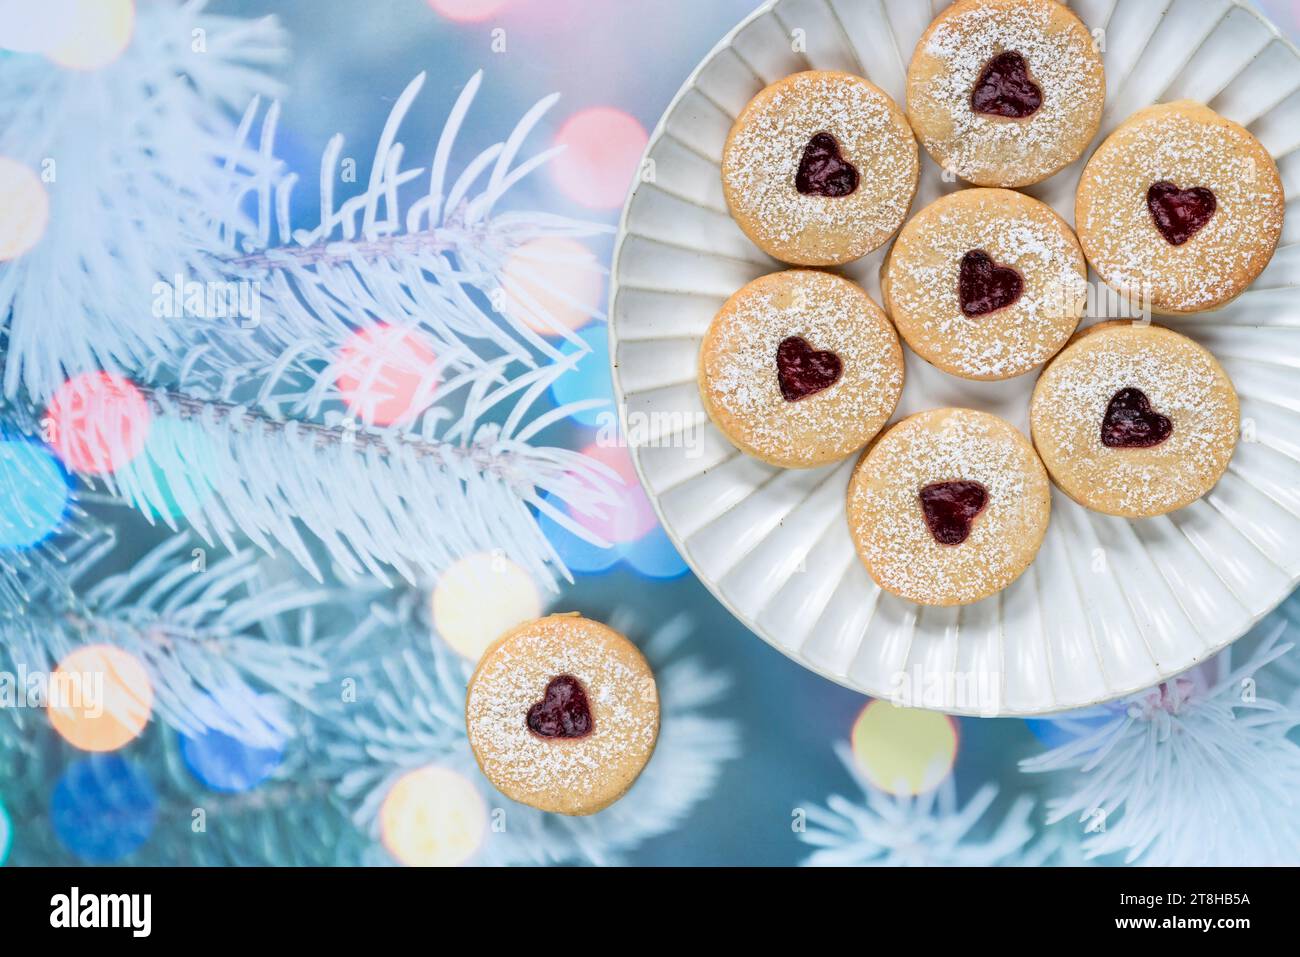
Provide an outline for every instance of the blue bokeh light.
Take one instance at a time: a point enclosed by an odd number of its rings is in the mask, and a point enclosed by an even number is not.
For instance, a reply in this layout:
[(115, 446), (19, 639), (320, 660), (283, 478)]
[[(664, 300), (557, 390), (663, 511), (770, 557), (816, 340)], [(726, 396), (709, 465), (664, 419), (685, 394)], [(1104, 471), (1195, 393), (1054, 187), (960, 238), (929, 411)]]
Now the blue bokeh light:
[[(591, 352), (578, 360), (575, 368), (558, 378), (551, 386), (552, 399), (559, 406), (569, 403), (598, 398), (608, 402), (605, 406), (580, 411), (570, 417), (583, 425), (595, 427), (611, 422), (617, 413), (614, 404), (607, 329), (603, 323), (596, 323), (577, 334), (590, 348)], [(578, 353), (578, 347), (566, 341), (560, 351), (567, 356)]]
[(69, 478), (51, 452), (44, 447), (28, 440), (0, 438), (0, 500), (5, 504), (0, 513), (0, 548), (26, 548), (41, 542), (56, 531), (64, 518), (70, 496)]
[[(596, 574), (609, 570), (622, 559), (618, 547), (604, 548), (591, 544), (562, 526), (545, 513), (539, 513), (538, 518), (541, 529), (567, 567), (575, 573)], [(552, 496), (546, 494), (545, 499), (558, 510), (567, 512), (563, 503)]]
[(194, 704), (205, 726), (204, 730), (193, 735), (179, 734), (181, 757), (188, 770), (198, 781), (214, 791), (229, 793), (237, 793), (249, 790), (271, 777), (284, 761), (287, 743), (292, 733), (284, 700), (273, 694), (259, 693), (242, 686), (214, 688)]
[(67, 767), (56, 785), (51, 800), (50, 813), (53, 829), (60, 843), (75, 856), (88, 863), (113, 863), (126, 857), (145, 843), (153, 832), (158, 812), (156, 792), (142, 772), (118, 754), (96, 755), (75, 761)]
[(249, 790), (271, 777), (283, 762), (285, 755), (283, 743), (278, 746), (255, 746), (217, 730), (210, 729), (197, 736), (180, 735), (180, 752), (186, 767), (197, 780), (215, 792), (236, 793)]
[(680, 577), (688, 571), (688, 567), (661, 526), (657, 526), (640, 540), (624, 546), (624, 554), (626, 563), (639, 573), (647, 577), (659, 579), (670, 579)]
[(13, 834), (11, 821), (4, 805), (0, 800), (0, 866), (3, 866), (8, 858), (12, 845)]

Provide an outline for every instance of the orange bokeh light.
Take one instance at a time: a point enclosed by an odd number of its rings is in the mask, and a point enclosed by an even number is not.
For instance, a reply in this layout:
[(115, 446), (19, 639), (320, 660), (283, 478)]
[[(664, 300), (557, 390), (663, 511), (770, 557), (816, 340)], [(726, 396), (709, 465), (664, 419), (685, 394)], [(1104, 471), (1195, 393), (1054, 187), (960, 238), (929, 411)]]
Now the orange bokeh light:
[(34, 247), (43, 235), (49, 220), (49, 199), (46, 189), (37, 174), (28, 166), (6, 157), (0, 157), (0, 261), (15, 259)]
[(386, 325), (378, 325), (354, 333), (340, 350), (335, 369), (335, 380), (341, 396), (351, 412), (367, 424), (387, 425), (410, 422), (431, 405), (439, 383), (437, 360), (429, 338), (416, 330)]
[(500, 306), (505, 315), (542, 335), (554, 336), (562, 334), (563, 329), (576, 330), (585, 325), (599, 308), (605, 284), (604, 273), (594, 253), (582, 243), (563, 237), (544, 237), (524, 243), (509, 256), (502, 273), (502, 294)]
[(50, 721), (56, 732), (74, 746), (85, 751), (102, 752), (117, 750), (138, 736), (148, 723), (152, 711), (153, 695), (152, 685), (144, 665), (134, 656), (122, 649), (111, 645), (99, 644), (79, 648), (64, 657), (51, 677), (47, 710)]
[(45, 425), (48, 442), (63, 462), (74, 471), (93, 474), (111, 473), (134, 459), (144, 448), (150, 425), (151, 413), (147, 402), (140, 390), (126, 378), (105, 372), (79, 374), (60, 386), (47, 406)]
[(624, 111), (609, 107), (595, 107), (578, 112), (567, 120), (556, 135), (555, 143), (566, 148), (551, 162), (551, 171), (560, 190), (574, 202), (591, 209), (617, 209), (621, 207), (631, 184), (637, 175), (648, 140), (646, 131), (639, 121)]
[(428, 5), (433, 11), (458, 22), (476, 22), (484, 20), (498, 13), (508, 6), (511, 0), (427, 0)]
[(97, 70), (115, 61), (128, 46), (134, 29), (135, 7), (133, 0), (77, 0), (74, 28), (46, 53), (53, 62), (70, 69), (89, 71)]
[(409, 771), (396, 781), (383, 800), (379, 813), (380, 835), (385, 848), (401, 863), (408, 866), (458, 866), (470, 860), (483, 844), (487, 830), (487, 812), (485, 803), (474, 784), (463, 775), (451, 769), (432, 765)]

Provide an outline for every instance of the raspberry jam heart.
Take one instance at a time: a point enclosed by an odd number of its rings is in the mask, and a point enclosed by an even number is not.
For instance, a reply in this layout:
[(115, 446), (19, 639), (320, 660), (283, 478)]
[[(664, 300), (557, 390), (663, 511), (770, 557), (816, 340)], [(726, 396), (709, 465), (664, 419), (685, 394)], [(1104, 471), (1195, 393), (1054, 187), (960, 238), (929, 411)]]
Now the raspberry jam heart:
[(1024, 57), (1016, 51), (1005, 51), (993, 57), (985, 66), (972, 91), (970, 104), (975, 113), (1017, 119), (1027, 118), (1039, 110), (1043, 101), (1041, 88), (1030, 78), (1028, 64)]
[(795, 184), (799, 194), (836, 198), (846, 196), (856, 191), (859, 181), (858, 169), (843, 157), (836, 139), (830, 133), (820, 132), (811, 138), (805, 148), (797, 170)]
[(1176, 247), (1184, 244), (1210, 221), (1217, 209), (1217, 200), (1213, 191), (1204, 187), (1181, 189), (1170, 181), (1157, 181), (1148, 188), (1147, 204), (1155, 225), (1167, 242)]
[(968, 317), (975, 317), (987, 314), (1014, 304), (1022, 296), (1023, 282), (1021, 274), (1014, 269), (997, 264), (983, 249), (966, 252), (961, 261), (959, 276), (959, 299), (962, 312)]
[(593, 720), (586, 693), (580, 681), (572, 675), (563, 674), (554, 678), (548, 683), (542, 699), (531, 706), (527, 714), (527, 726), (534, 735), (544, 738), (576, 739), (589, 735), (593, 728)]
[(1101, 427), (1101, 438), (1103, 445), (1112, 448), (1147, 448), (1155, 446), (1166, 440), (1172, 432), (1173, 425), (1171, 419), (1154, 411), (1146, 394), (1139, 389), (1130, 387), (1119, 390), (1109, 401)]
[(838, 381), (842, 373), (842, 363), (837, 354), (831, 351), (816, 351), (801, 337), (791, 336), (782, 340), (778, 347), (776, 359), (778, 381), (783, 398), (791, 403), (825, 390)]
[(920, 498), (923, 514), (931, 535), (940, 545), (959, 545), (969, 536), (974, 521), (986, 506), (988, 497), (986, 488), (978, 482), (960, 480), (929, 484), (921, 489)]

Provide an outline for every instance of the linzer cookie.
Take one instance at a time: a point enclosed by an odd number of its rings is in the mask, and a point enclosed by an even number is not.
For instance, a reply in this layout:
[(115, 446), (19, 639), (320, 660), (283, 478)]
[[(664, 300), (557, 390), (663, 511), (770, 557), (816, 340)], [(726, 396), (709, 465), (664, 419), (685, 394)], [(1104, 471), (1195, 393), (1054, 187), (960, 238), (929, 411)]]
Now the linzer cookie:
[(930, 204), (907, 223), (892, 248), (881, 277), (885, 306), (903, 337), (919, 355), (945, 372), (970, 379), (1006, 379), (1039, 367), (1064, 346), (1085, 311), (1087, 296), (1087, 269), (1081, 249), (1070, 227), (1048, 206), (1021, 193), (1000, 189), (969, 189), (952, 193)]
[(1087, 28), (1065, 5), (1054, 0), (959, 0), (942, 13), (922, 35), (910, 64), (907, 81), (907, 114), (918, 139), (938, 164), (963, 179), (981, 186), (1024, 186), (1044, 180), (1078, 158), (1099, 128), (1106, 91), (1102, 59)]
[(858, 450), (877, 433), (893, 412), (903, 387), (903, 356), (896, 332), (884, 313), (859, 286), (838, 276), (811, 270), (793, 270), (757, 278), (732, 296), (713, 320), (702, 342), (699, 363), (699, 386), (703, 403), (714, 424), (742, 451), (780, 467), (812, 467), (839, 460)]
[(1031, 404), (1032, 435), (1036, 448), (1057, 486), (1079, 504), (1105, 513), (1133, 518), (1163, 514), (1185, 506), (1209, 491), (1228, 467), (1239, 433), (1239, 404), (1233, 385), (1213, 355), (1190, 339), (1163, 327), (1117, 321), (1097, 325), (1083, 332), (1047, 366), (1036, 385)]
[(1029, 442), (1012, 425), (988, 413), (948, 407), (919, 413), (893, 426), (862, 456), (850, 480), (847, 498), (848, 523), (858, 554), (879, 587), (907, 600), (928, 605), (966, 604), (990, 596), (1013, 582), (1031, 564), (1044, 538), (1050, 515), (1050, 488), (1047, 474)]
[(469, 683), (466, 705), (468, 739), (481, 769), (496, 788), (511, 799), (550, 812), (582, 816), (599, 811), (620, 798), (638, 777), (653, 753), (659, 730), (659, 703), (654, 676), (640, 651), (627, 639), (603, 624), (572, 614), (557, 614), (522, 624), (499, 639), (483, 655)]
[(722, 155), (722, 180), (727, 203), (738, 225), (753, 242), (774, 258), (796, 265), (826, 266), (852, 261), (884, 244), (903, 222), (918, 184), (919, 162), (917, 146), (904, 114), (887, 94), (863, 78), (840, 72), (809, 71), (792, 75), (762, 90), (744, 109), (733, 125)]
[(1085, 167), (1076, 196), (1076, 225), (1086, 257), (1105, 282), (1136, 300), (1148, 300), (1152, 311), (1164, 314), (1193, 313), (1220, 307), (1242, 293), (1268, 265), (1282, 234), (1285, 200), (1276, 162), (1250, 132), (1199, 103), (1181, 101), (1153, 106), (1135, 113), (1102, 143)]

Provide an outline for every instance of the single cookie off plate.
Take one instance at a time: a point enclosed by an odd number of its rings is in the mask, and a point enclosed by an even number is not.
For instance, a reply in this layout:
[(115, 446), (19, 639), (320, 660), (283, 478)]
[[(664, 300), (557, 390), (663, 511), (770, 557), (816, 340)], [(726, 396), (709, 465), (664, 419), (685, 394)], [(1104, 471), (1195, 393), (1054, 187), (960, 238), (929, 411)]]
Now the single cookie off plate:
[[(1053, 487), (1048, 528), (1033, 562), (1000, 592), (965, 604), (922, 604), (876, 585), (858, 553), (845, 511), (856, 456), (812, 468), (778, 468), (741, 451), (708, 419), (697, 378), (701, 343), (723, 304), (749, 282), (787, 268), (753, 242), (732, 217), (722, 173), (728, 138), (756, 94), (799, 73), (822, 71), (861, 77), (908, 111), (908, 68), (923, 32), (951, 5), (942, 0), (776, 0), (762, 6), (724, 37), (687, 80), (650, 138), (646, 176), (632, 188), (620, 229), (612, 272), (610, 339), (617, 402), (636, 444), (631, 455), (667, 532), (702, 581), (754, 633), (812, 671), (867, 694), (954, 713), (1031, 716), (1085, 706), (1149, 687), (1200, 662), (1236, 639), (1287, 596), (1300, 578), (1300, 405), (1294, 393), (1300, 362), (1300, 220), (1293, 203), (1300, 170), (1300, 55), (1254, 8), (1232, 0), (1166, 4), (1140, 0), (1074, 0), (1066, 5), (1096, 43), (1106, 90), (1093, 132), (1094, 74), (1040, 69), (1026, 46), (1027, 73), (1015, 62), (977, 64), (993, 68), (982, 100), (995, 146), (1034, 116), (1060, 126), (1065, 115), (1088, 135), (1081, 149), (1067, 135), (1032, 175), (1064, 167), (1022, 191), (1075, 227), (1075, 189), (1094, 151), (1129, 118), (1156, 103), (1197, 102), (1250, 133), (1275, 166), (1285, 212), (1272, 260), (1255, 276), (1254, 260), (1230, 271), (1222, 308), (1157, 318), (1158, 323), (1206, 348), (1235, 388), (1241, 436), (1217, 481), (1201, 498), (1162, 514), (1133, 518), (1087, 509)], [(1028, 441), (1030, 400), (1039, 369), (989, 381), (951, 375), (903, 344), (906, 385), (890, 423), (933, 409), (969, 409), (997, 415)], [(1162, 237), (1161, 222), (1175, 239), (1206, 216), (1198, 185), (1232, 199), (1228, 182), (1196, 183), (1177, 170), (1146, 204), (1130, 205), (1160, 258), (1211, 251), (1227, 221), (1221, 207), (1180, 245)], [(1149, 448), (1123, 448), (1130, 464), (1173, 449), (1185, 407), (1173, 406), (1158, 380), (1141, 397), (1119, 393), (1087, 397), (1119, 442), (1160, 435), (1160, 415), (1173, 420), (1171, 437)], [(792, 178), (805, 158), (812, 191), (866, 195), (871, 168), (858, 162), (845, 129), (820, 123), (789, 161)], [(1012, 265), (1001, 246), (971, 265), (972, 290), (992, 297), (986, 319), (1016, 307), (999, 266), (1033, 280), (1038, 266)], [(919, 131), (919, 174), (908, 217), (975, 181), (937, 164)], [(882, 304), (880, 273), (893, 242), (833, 268)], [(980, 512), (976, 492), (953, 485), (931, 500), (933, 514), (973, 515), (972, 537), (993, 512)], [(1084, 329), (1117, 314), (1092, 270)], [(973, 157), (995, 170), (989, 185), (1009, 185), (996, 148)], [(1127, 247), (1118, 237), (1104, 236), (1121, 266)], [(1087, 93), (1063, 105), (1056, 83)], [(834, 259), (859, 251), (836, 245)], [(1044, 327), (1045, 341), (1068, 334)], [(943, 482), (980, 481), (954, 473)]]

